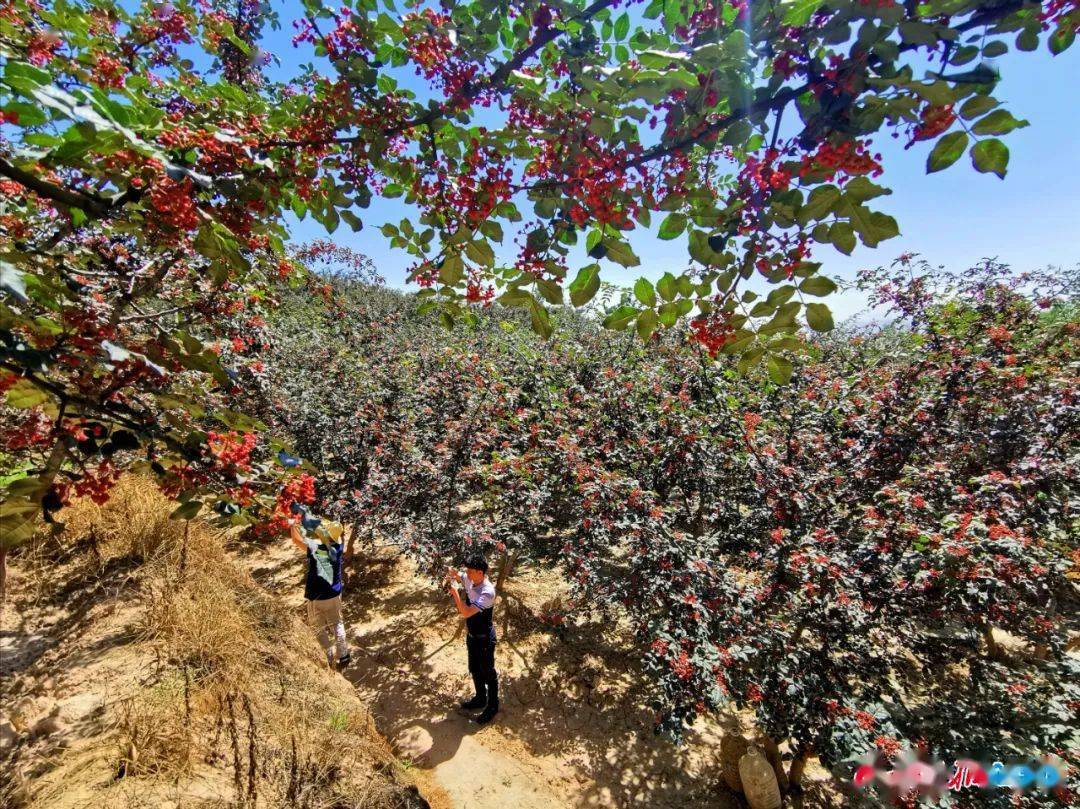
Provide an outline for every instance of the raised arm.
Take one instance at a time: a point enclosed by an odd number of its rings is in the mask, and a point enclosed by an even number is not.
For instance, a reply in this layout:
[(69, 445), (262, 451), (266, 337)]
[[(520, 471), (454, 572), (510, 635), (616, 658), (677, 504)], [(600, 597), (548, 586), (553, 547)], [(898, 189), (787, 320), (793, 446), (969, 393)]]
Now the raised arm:
[(474, 615), (480, 611), (476, 606), (470, 605), (466, 605), (462, 600), (459, 590), (451, 587), (450, 592), (455, 604), (457, 610), (464, 618), (468, 618)]
[(296, 524), (290, 525), (290, 537), (293, 544), (302, 552), (307, 553), (308, 547), (304, 541)]

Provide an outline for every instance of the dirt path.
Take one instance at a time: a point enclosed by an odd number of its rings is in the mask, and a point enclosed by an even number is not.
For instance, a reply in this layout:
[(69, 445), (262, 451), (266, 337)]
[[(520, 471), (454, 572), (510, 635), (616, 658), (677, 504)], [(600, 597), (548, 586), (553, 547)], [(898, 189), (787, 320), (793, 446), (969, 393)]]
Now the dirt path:
[[(354, 660), (345, 674), (370, 706), (378, 728), (421, 780), (435, 785), (429, 796), (434, 807), (557, 809), (561, 807), (742, 808), (746, 805), (723, 786), (720, 776), (719, 744), (723, 734), (738, 727), (735, 718), (699, 720), (680, 746), (653, 734), (647, 683), (635, 675), (635, 651), (617, 627), (606, 623), (578, 624), (560, 636), (508, 605), (521, 602), (533, 610), (560, 593), (562, 584), (554, 572), (516, 571), (496, 605), (497, 653), (502, 711), (494, 723), (480, 728), (457, 709), (458, 702), (471, 694), (461, 622), (448, 597), (417, 572), (411, 562), (385, 547), (357, 565), (345, 591), (346, 618)], [(300, 555), (278, 547), (268, 557), (261, 548), (252, 558), (256, 579), (301, 609), (304, 562)], [(795, 809), (841, 806), (843, 800), (816, 762), (807, 767), (806, 792), (787, 804)]]
[[(449, 797), (452, 806), (479, 809), (509, 806), (542, 809), (589, 806), (734, 807), (741, 805), (719, 783), (717, 752), (721, 728), (716, 725), (693, 730), (681, 747), (653, 735), (646, 695), (628, 674), (632, 669), (628, 652), (603, 625), (579, 627), (565, 637), (497, 617), (507, 603), (501, 598), (496, 610), (500, 639), (497, 651), (503, 709), (497, 721), (482, 729), (457, 710), (457, 703), (471, 692), (460, 620), (447, 597), (421, 577), (407, 560), (387, 550), (364, 562), (346, 589), (346, 615), (355, 658), (346, 675), (368, 701), (379, 729), (422, 778), (431, 778)], [(256, 578), (300, 608), (303, 560), (276, 549), (270, 557), (253, 557)], [(506, 590), (534, 606), (552, 595), (558, 584), (527, 573), (518, 575)]]

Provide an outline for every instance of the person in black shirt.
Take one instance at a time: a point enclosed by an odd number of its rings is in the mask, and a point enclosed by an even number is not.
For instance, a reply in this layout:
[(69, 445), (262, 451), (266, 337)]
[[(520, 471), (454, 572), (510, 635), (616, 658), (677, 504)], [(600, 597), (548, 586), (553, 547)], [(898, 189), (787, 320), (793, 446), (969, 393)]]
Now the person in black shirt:
[(307, 570), (305, 582), (305, 594), (308, 623), (317, 631), (319, 641), (326, 655), (328, 665), (333, 669), (336, 649), (338, 667), (345, 667), (351, 659), (342, 614), (342, 559), (346, 551), (340, 540), (341, 524), (331, 523), (324, 527), (320, 520), (301, 512), (299, 524), (290, 525), (290, 536), (295, 546), (307, 555)]
[[(475, 720), (482, 725), (490, 722), (499, 710), (498, 678), (495, 666), (496, 635), (493, 620), (493, 605), (496, 594), (495, 587), (487, 577), (488, 564), (482, 556), (475, 555), (466, 560), (464, 572), (448, 567), (447, 576), (449, 592), (459, 613), (465, 618), (467, 634), (466, 639), (469, 669), (476, 692), (473, 698), (461, 703), (461, 707), (466, 710), (484, 709)], [(459, 583), (464, 595), (464, 601), (457, 587)]]

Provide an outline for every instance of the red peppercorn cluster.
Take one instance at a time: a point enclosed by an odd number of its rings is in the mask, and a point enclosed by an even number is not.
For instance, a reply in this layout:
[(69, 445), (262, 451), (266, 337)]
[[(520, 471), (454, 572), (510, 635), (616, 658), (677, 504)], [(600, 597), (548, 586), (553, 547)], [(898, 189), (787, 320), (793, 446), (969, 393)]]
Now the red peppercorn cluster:
[[(74, 497), (88, 497), (97, 505), (104, 505), (109, 500), (109, 493), (121, 475), (122, 470), (115, 468), (109, 460), (104, 460), (93, 470), (85, 471), (82, 477), (72, 485)], [(65, 503), (72, 494), (66, 493), (60, 498)]]
[(715, 358), (725, 345), (734, 340), (734, 331), (729, 322), (729, 316), (725, 313), (702, 315), (695, 318), (690, 323), (690, 339), (702, 345), (710, 356)]
[(196, 206), (193, 196), (194, 189), (191, 180), (186, 178), (179, 182), (164, 176), (152, 186), (148, 195), (150, 206), (159, 215), (152, 222), (153, 226), (165, 233), (185, 232), (198, 228), (199, 220)]
[(117, 89), (123, 88), (128, 69), (118, 60), (112, 57), (103, 55), (98, 58), (93, 68), (93, 80), (99, 87)]
[(692, 14), (686, 24), (677, 26), (675, 31), (678, 36), (688, 41), (692, 41), (702, 34), (709, 32), (728, 24), (724, 19), (724, 8), (734, 10), (733, 22), (740, 23), (745, 20), (748, 9), (747, 0), (708, 0), (699, 10)]
[(357, 53), (373, 53), (369, 40), (356, 24), (354, 12), (343, 6), (339, 11), (334, 14), (335, 24), (334, 29), (321, 36), (312, 21), (308, 17), (292, 23), (297, 30), (291, 41), (295, 47), (303, 43), (323, 46), (329, 59), (334, 60), (341, 59)]
[(880, 154), (870, 154), (868, 144), (855, 140), (845, 140), (835, 144), (826, 141), (821, 143), (814, 154), (804, 156), (799, 171), (799, 176), (804, 177), (811, 173), (824, 171), (828, 180), (842, 183), (851, 176), (866, 175), (877, 177), (883, 173)]
[[(412, 61), (417, 64), (416, 73), (439, 85), (448, 99), (459, 99), (458, 108), (466, 108), (470, 103), (464, 96), (464, 91), (479, 72), (480, 65), (466, 61), (463, 50), (456, 44), (456, 34), (450, 24), (450, 16), (425, 8), (422, 12), (405, 15), (403, 19), (406, 35), (405, 47)], [(483, 93), (474, 100), (486, 107), (493, 99), (492, 93)]]
[(49, 63), (56, 56), (56, 52), (62, 47), (63, 43), (59, 36), (51, 32), (41, 32), (36, 34), (28, 41), (26, 55), (27, 61), (34, 65), (43, 66)]
[(933, 105), (927, 104), (922, 108), (919, 123), (913, 127), (908, 147), (916, 142), (935, 138), (949, 129), (955, 121), (957, 117), (952, 104), (944, 105)]
[[(1066, 17), (1075, 13), (1080, 7), (1080, 0), (1049, 0), (1039, 13), (1039, 18), (1042, 24), (1043, 30), (1059, 27)], [(1074, 33), (1080, 33), (1080, 23), (1073, 23)]]
[(758, 191), (784, 191), (789, 187), (792, 174), (785, 169), (777, 166), (777, 162), (781, 155), (780, 151), (774, 148), (767, 148), (761, 158), (755, 155), (748, 156), (739, 174), (739, 181)]
[(245, 472), (250, 470), (251, 466), (250, 456), (257, 444), (257, 437), (251, 433), (240, 433), (233, 431), (225, 433), (219, 433), (210, 431), (208, 435), (207, 442), (210, 452), (224, 467), (230, 467), (236, 471)]
[(485, 307), (489, 306), (494, 297), (495, 289), (490, 285), (484, 284), (477, 280), (470, 280), (467, 285), (465, 298), (468, 303), (482, 303)]

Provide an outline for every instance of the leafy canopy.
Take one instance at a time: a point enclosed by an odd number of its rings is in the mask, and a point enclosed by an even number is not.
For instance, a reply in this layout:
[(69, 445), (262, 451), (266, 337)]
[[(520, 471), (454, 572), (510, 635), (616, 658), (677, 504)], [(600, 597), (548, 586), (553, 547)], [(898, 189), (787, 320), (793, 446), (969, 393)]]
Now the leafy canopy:
[[(242, 417), (244, 367), (258, 362), (262, 309), (273, 307), (276, 278), (302, 284), (304, 272), (287, 252), (286, 216), (312, 217), (326, 227), (372, 228), (415, 259), (410, 276), (446, 325), (476, 317), (469, 305), (492, 300), (526, 309), (533, 330), (550, 334), (552, 304), (588, 305), (611, 265), (637, 266), (633, 232), (649, 227), (687, 250), (687, 270), (638, 284), (605, 323), (646, 337), (693, 314), (695, 336), (711, 353), (741, 354), (744, 369), (763, 361), (776, 381), (789, 376), (797, 329), (830, 330), (829, 280), (819, 275), (814, 251), (877, 244), (898, 234), (899, 224), (873, 207), (887, 191), (871, 138), (889, 132), (929, 146), (928, 171), (942, 170), (968, 153), (976, 170), (1005, 176), (1009, 152), (1000, 138), (1021, 125), (992, 95), (998, 78), (986, 61), (1011, 48), (1060, 52), (1072, 44), (1080, 15), (1075, 0), (930, 0), (796, 0), (792, 2), (474, 2), (438, 5), (372, 0), (294, 5), (296, 51), (274, 57), (260, 47), (264, 30), (281, 25), (274, 11), (256, 0), (227, 3), (8, 0), (2, 6), (0, 269), (0, 365), (10, 407), (7, 450), (29, 478), (12, 496), (23, 514), (39, 502), (54, 511), (69, 493), (56, 476), (103, 492), (116, 470), (142, 458), (176, 491), (223, 494), (248, 506), (283, 447), (260, 440), (258, 469), (219, 461), (258, 424)], [(374, 197), (406, 199), (418, 214), (398, 223), (369, 222)], [(777, 285), (763, 300), (739, 287), (757, 272)], [(224, 418), (233, 438), (213, 438), (210, 422)]]

